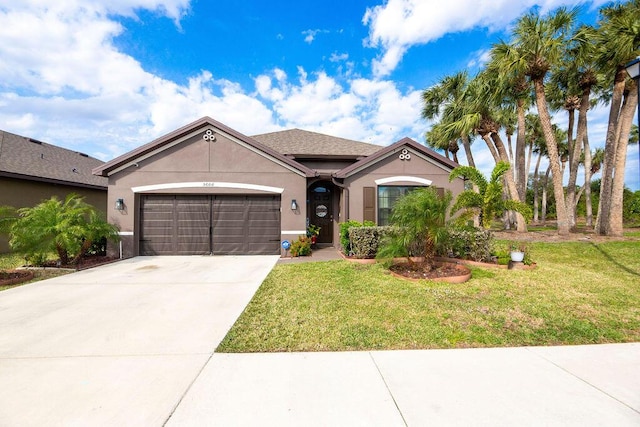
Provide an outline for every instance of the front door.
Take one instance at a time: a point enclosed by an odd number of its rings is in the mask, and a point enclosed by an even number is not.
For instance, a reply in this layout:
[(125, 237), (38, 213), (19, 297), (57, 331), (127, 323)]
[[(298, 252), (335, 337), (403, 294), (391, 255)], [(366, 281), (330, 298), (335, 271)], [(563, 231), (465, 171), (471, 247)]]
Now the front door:
[(310, 188), (310, 202), (309, 223), (320, 227), (320, 233), (317, 240), (318, 243), (333, 243), (333, 199), (332, 186), (328, 183), (319, 183)]

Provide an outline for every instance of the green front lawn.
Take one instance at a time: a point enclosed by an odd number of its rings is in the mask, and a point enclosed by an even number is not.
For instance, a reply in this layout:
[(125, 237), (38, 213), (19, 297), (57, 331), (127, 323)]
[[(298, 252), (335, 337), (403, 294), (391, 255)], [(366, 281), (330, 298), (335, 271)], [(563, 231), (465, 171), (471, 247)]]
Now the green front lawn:
[(228, 352), (319, 351), (446, 348), (570, 344), (640, 341), (640, 241), (594, 244), (586, 242), (562, 243), (533, 243), (528, 246), (539, 268), (532, 271), (473, 268), (473, 279), (462, 285), (422, 281), (417, 283), (394, 278), (380, 265), (362, 265), (341, 261), (280, 265), (273, 270), (216, 351)]

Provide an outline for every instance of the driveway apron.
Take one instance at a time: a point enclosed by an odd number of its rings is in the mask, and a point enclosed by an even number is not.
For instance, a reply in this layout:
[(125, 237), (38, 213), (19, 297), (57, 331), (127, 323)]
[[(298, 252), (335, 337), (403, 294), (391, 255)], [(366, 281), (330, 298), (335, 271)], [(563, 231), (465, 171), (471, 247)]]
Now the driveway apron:
[(255, 256), (193, 257), (139, 257), (0, 292), (0, 425), (40, 426), (45, 425), (162, 425), (169, 417), (184, 394), (203, 368), (218, 345), (277, 261), (279, 256)]

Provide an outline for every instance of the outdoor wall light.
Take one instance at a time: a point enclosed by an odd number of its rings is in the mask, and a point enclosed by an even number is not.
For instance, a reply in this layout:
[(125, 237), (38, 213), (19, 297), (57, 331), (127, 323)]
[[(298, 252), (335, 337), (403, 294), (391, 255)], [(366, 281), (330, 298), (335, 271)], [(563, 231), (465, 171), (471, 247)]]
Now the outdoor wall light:
[(123, 211), (125, 207), (124, 200), (125, 199), (119, 198), (115, 200), (115, 210), (122, 211)]
[(298, 205), (296, 199), (292, 199), (291, 204), (291, 210), (295, 211), (296, 210), (298, 209)]

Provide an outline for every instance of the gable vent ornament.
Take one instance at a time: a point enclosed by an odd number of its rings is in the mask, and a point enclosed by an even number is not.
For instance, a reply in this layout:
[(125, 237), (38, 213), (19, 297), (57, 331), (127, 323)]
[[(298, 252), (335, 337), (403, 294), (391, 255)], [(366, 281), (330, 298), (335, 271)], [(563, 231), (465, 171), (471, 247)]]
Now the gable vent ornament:
[(411, 155), (409, 153), (407, 149), (403, 149), (401, 152), (400, 156), (399, 154), (399, 159), (404, 161), (405, 160), (409, 160), (411, 159)]
[(203, 136), (203, 139), (206, 141), (214, 142), (216, 139), (216, 137), (213, 131), (209, 129), (208, 131), (207, 129)]

